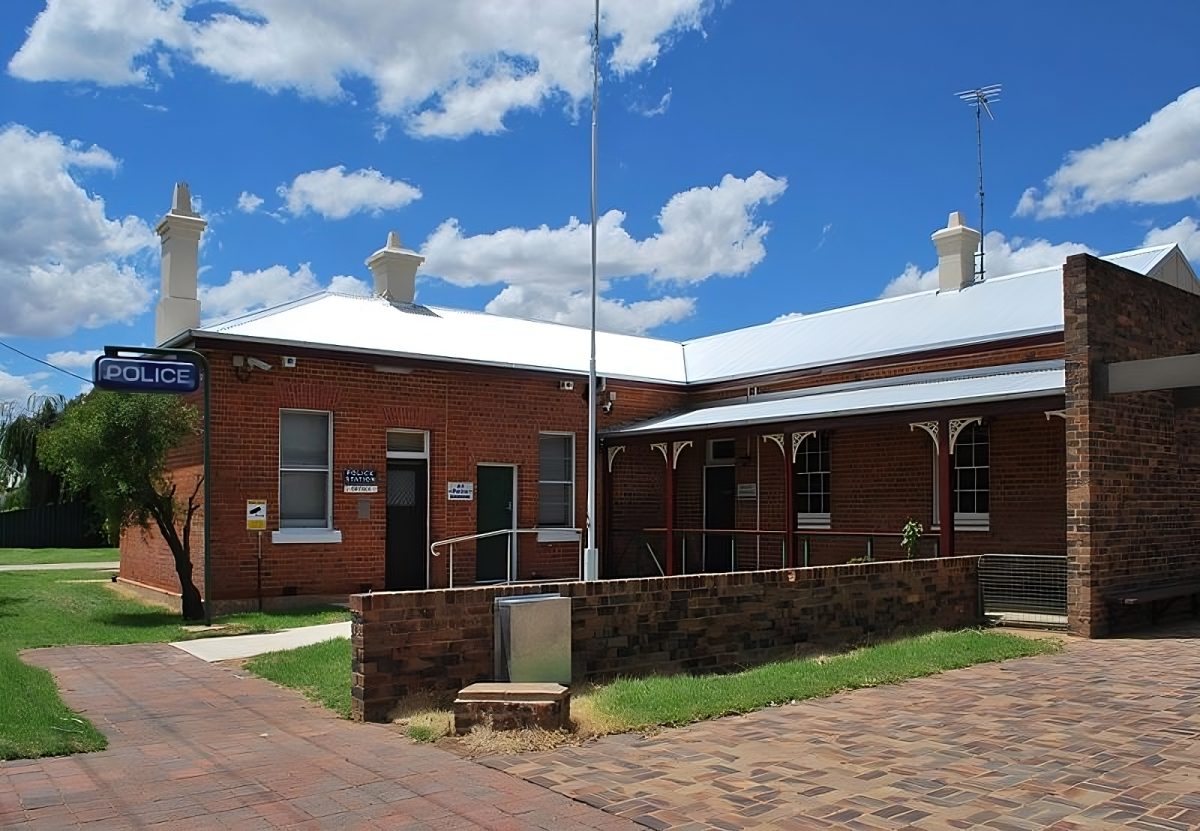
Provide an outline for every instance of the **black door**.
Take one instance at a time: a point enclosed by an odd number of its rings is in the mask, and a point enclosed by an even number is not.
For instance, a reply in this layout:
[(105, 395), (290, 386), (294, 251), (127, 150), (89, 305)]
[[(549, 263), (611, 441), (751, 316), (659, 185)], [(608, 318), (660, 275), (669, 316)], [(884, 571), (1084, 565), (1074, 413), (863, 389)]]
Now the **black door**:
[(387, 590), (416, 589), (427, 589), (427, 462), (422, 460), (389, 461), (387, 470), (386, 549), (385, 582)]
[[(513, 467), (505, 465), (482, 465), (477, 467), (477, 533), (514, 528)], [(489, 582), (502, 581), (508, 579), (508, 565), (512, 535), (497, 535), (477, 540), (476, 582)]]
[[(736, 497), (735, 470), (733, 466), (705, 467), (705, 486), (704, 527), (723, 530), (734, 528)], [(732, 571), (734, 566), (734, 536), (730, 534), (717, 534), (705, 533), (704, 558), (705, 570), (709, 572), (723, 572)]]

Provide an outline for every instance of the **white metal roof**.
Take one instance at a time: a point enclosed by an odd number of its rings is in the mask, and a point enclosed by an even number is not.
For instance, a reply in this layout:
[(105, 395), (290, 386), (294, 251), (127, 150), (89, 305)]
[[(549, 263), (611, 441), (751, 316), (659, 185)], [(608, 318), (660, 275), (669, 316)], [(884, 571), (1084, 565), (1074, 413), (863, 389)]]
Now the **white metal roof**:
[[(707, 383), (945, 347), (1062, 331), (1063, 319), (1061, 266), (989, 279), (955, 292), (926, 291), (779, 320), (681, 343), (649, 337), (597, 332), (597, 371), (602, 376), (682, 384)], [(394, 304), (380, 298), (324, 293), (185, 334), (171, 342), (183, 341), (195, 335), (386, 356), (587, 374), (590, 334), (583, 328), (449, 308)], [(1200, 294), (1194, 273), (1176, 246), (1170, 244), (1107, 256), (1106, 260)]]
[(865, 384), (836, 385), (817, 387), (780, 397), (735, 404), (720, 404), (650, 420), (605, 432), (610, 436), (628, 436), (798, 421), (1033, 398), (1062, 394), (1065, 388), (1065, 373), (1062, 361), (994, 367), (971, 371), (910, 376)]
[[(684, 344), (688, 383), (710, 382), (952, 346), (1061, 331), (1063, 327), (1062, 268), (1054, 267), (987, 279), (957, 291), (923, 291), (791, 318), (689, 341)], [(1107, 256), (1106, 260), (1142, 274), (1149, 274), (1176, 246), (1166, 245)]]
[[(590, 350), (589, 329), (462, 310), (391, 303), (383, 298), (337, 294), (327, 292), (201, 330), (204, 335), (331, 349), (379, 355), (587, 374)], [(603, 376), (684, 383), (683, 354), (678, 342), (597, 331), (597, 373)]]

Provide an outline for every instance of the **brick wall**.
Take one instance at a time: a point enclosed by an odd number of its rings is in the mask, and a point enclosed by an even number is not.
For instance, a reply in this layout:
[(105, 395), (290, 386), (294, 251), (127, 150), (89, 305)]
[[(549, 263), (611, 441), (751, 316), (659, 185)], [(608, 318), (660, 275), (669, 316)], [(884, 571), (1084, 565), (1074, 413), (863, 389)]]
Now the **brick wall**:
[(809, 569), (742, 572), (730, 574), (373, 594), (353, 596), (353, 713), (358, 720), (383, 721), (399, 698), (424, 689), (447, 693), (493, 676), (493, 602), (496, 597), (553, 591), (572, 598), (573, 677), (577, 681), (687, 671), (725, 671), (819, 649), (834, 649), (911, 632), (978, 624), (977, 558), (960, 557)]
[(1200, 297), (1085, 255), (1070, 256), (1064, 268), (1065, 328), (1067, 384), (1066, 467), (1069, 624), (1074, 633), (1092, 637), (1106, 635), (1110, 627), (1107, 599), (1116, 592), (1184, 580), (1200, 580), (1200, 514), (1196, 509), (1200, 495), (1200, 410), (1176, 408), (1171, 391), (1104, 396), (1093, 391), (1093, 368), (1097, 363), (1144, 359), (1200, 352)]
[[(205, 349), (212, 368), (212, 491), (213, 599), (253, 598), (256, 592), (258, 534), (245, 530), (245, 501), (264, 498), (269, 503), (268, 530), (278, 528), (278, 464), (279, 410), (286, 407), (334, 412), (333, 483), (333, 526), (342, 532), (341, 544), (272, 544), (270, 530), (262, 534), (264, 596), (346, 594), (385, 585), (386, 486), (376, 494), (348, 494), (341, 491), (340, 472), (349, 467), (372, 467), (385, 482), (387, 429), (399, 428), (429, 431), (429, 541), (476, 532), (476, 501), (448, 502), (447, 481), (474, 481), (480, 463), (514, 464), (517, 468), (517, 511), (519, 527), (536, 526), (538, 499), (538, 433), (545, 430), (575, 433), (575, 521), (582, 527), (586, 509), (586, 383), (577, 378), (575, 391), (559, 391), (560, 374), (414, 365), (411, 374), (380, 374), (371, 363), (288, 350), (299, 357), (296, 368), (283, 369), (279, 357), (264, 350)], [(122, 577), (169, 591), (179, 590), (170, 555), (156, 533), (127, 532), (122, 543)], [(638, 419), (679, 406), (683, 391), (650, 384), (610, 382), (608, 388), (618, 393), (612, 415), (601, 415), (600, 427)], [(540, 543), (528, 535), (521, 540), (518, 577), (525, 579), (561, 579), (578, 575), (577, 543)], [(275, 369), (238, 378), (231, 363), (234, 352), (266, 359)], [(468, 545), (455, 548), (456, 582), (474, 581), (474, 548)], [(433, 586), (448, 585), (448, 557), (432, 558), (430, 579)], [(196, 584), (202, 585), (202, 548), (198, 523), (195, 535)], [(179, 474), (191, 474), (192, 456), (184, 452), (172, 460)], [(367, 502), (367, 516), (360, 516), (360, 499)]]

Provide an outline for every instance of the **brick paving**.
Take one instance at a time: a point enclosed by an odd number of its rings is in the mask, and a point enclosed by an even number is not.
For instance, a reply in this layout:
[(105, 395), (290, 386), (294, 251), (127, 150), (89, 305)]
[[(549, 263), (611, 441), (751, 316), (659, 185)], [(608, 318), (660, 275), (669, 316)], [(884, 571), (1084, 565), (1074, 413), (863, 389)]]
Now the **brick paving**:
[(163, 644), (35, 650), (24, 654), (25, 660), (52, 670), (68, 705), (88, 716), (110, 739), (105, 752), (50, 759), (0, 762), (0, 827), (116, 829), (168, 826), (174, 831), (221, 828), (558, 829), (627, 829), (634, 824), (532, 784), (429, 747), (416, 745), (384, 726), (347, 723), (293, 693), (228, 667), (208, 664)]
[(863, 690), (666, 731), (652, 737), (615, 735), (579, 748), (485, 760), (486, 764), (655, 829), (987, 829), (1015, 831), (1123, 828), (1144, 831), (1186, 831), (1200, 826), (1200, 631), (1193, 627), (1169, 637), (1072, 642), (1063, 654), (974, 667), (895, 686)]

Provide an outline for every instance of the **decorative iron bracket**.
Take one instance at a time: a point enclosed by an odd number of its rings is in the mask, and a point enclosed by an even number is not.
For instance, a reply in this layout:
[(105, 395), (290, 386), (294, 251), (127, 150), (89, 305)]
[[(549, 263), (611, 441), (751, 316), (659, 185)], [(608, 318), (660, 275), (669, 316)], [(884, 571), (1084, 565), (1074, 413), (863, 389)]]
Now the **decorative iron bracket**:
[(673, 442), (669, 459), (667, 443), (652, 443), (650, 448), (658, 450), (663, 455), (664, 461), (669, 461), (673, 469), (677, 467), (678, 457), (686, 447), (694, 445), (691, 440)]
[(1064, 410), (1049, 410), (1045, 412), (1045, 416), (1047, 420), (1050, 420), (1051, 416), (1056, 416), (1066, 421), (1066, 414)]
[(784, 443), (785, 438), (784, 434), (766, 434), (761, 436), (761, 439), (765, 442), (772, 442), (777, 445), (786, 458), (786, 451)]
[(612, 473), (615, 457), (621, 452), (625, 450), (625, 445), (612, 445), (607, 448), (607, 461), (608, 473)]
[(807, 431), (805, 432), (792, 434), (792, 461), (794, 463), (798, 453), (798, 449), (806, 439), (816, 435), (816, 431)]
[(953, 454), (955, 449), (956, 441), (963, 430), (972, 423), (982, 424), (982, 417), (969, 417), (971, 418), (951, 419), (949, 423), (950, 439), (950, 453)]
[(933, 442), (935, 450), (939, 449), (939, 424), (935, 421), (927, 421), (923, 422), (910, 423), (910, 431), (919, 428), (928, 434)]

